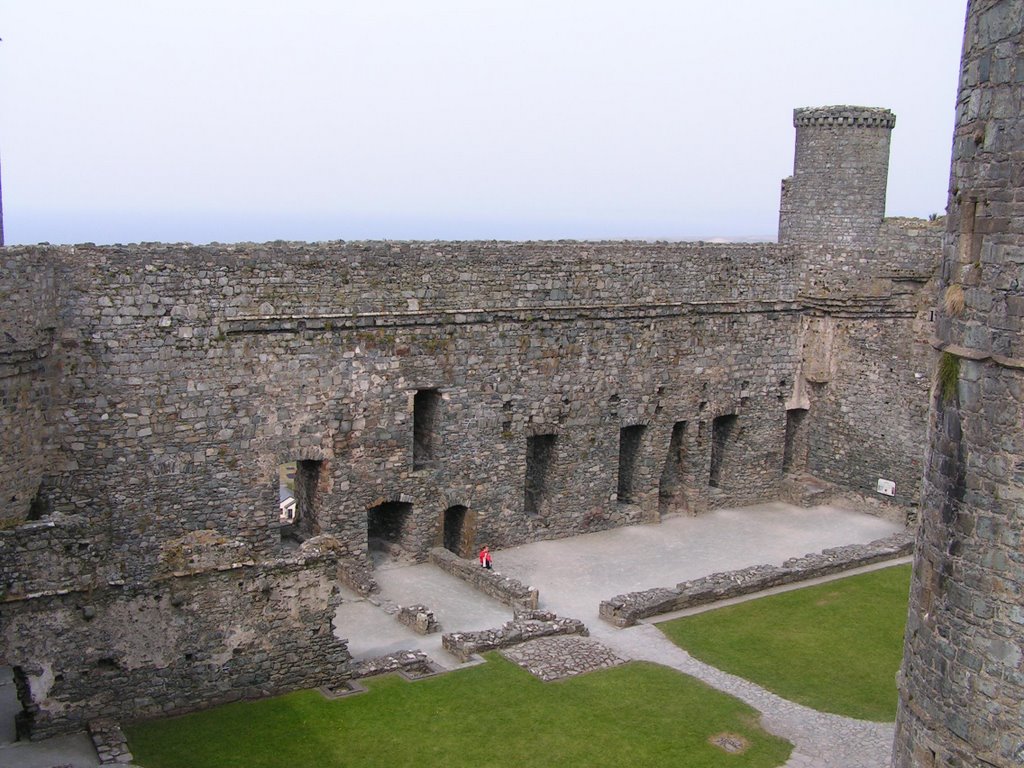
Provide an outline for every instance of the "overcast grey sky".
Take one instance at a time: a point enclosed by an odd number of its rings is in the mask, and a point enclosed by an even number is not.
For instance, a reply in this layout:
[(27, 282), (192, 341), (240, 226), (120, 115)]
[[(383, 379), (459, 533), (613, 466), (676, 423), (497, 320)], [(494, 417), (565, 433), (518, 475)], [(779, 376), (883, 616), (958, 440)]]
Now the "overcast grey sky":
[(924, 216), (944, 210), (965, 0), (503, 0), (238, 0), (0, 0), (0, 147), (7, 243), (256, 240), (280, 239), (436, 239), (775, 237), (780, 179), (792, 172), (792, 108), (833, 104), (884, 106), (896, 111), (887, 214)]

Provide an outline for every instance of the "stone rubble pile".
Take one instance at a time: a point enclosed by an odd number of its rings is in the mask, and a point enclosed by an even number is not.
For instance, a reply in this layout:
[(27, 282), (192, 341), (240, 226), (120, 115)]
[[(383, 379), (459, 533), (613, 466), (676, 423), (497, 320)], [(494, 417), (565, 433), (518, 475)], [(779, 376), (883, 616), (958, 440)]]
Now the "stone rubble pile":
[(441, 627), (434, 615), (425, 605), (400, 606), (397, 615), (398, 622), (409, 627), (418, 634), (425, 635), (440, 631)]
[(347, 666), (347, 677), (353, 679), (369, 677), (390, 672), (401, 672), (410, 677), (422, 676), (433, 673), (434, 669), (428, 656), (420, 650), (400, 650), (393, 653), (373, 658), (351, 661)]
[(467, 661), (472, 655), (500, 648), (506, 648), (537, 638), (558, 635), (572, 635), (589, 636), (589, 631), (583, 622), (577, 619), (559, 617), (552, 613), (543, 611), (528, 611), (517, 614), (515, 618), (499, 628), (470, 632), (447, 633), (442, 636), (443, 648), (463, 662)]
[(117, 722), (109, 718), (99, 718), (88, 722), (88, 730), (98, 756), (101, 765), (127, 765), (132, 763), (133, 757), (128, 748), (126, 737)]

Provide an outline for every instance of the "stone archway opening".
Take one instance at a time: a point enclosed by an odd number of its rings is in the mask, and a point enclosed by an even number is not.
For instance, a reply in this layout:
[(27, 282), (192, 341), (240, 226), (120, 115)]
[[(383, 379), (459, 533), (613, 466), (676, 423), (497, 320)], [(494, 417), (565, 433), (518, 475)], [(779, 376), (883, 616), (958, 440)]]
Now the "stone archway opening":
[(645, 425), (631, 425), (620, 428), (617, 497), (618, 502), (625, 504), (635, 502), (637, 480), (636, 473), (638, 460), (646, 427)]
[(687, 421), (679, 421), (674, 424), (667, 453), (659, 483), (659, 517), (680, 513), (685, 513), (689, 511), (689, 502), (687, 494), (686, 480), (684, 473), (686, 453), (684, 440), (686, 435)]
[(717, 489), (723, 488), (723, 467), (727, 467), (736, 449), (736, 440), (738, 436), (738, 414), (724, 414), (713, 419), (712, 425), (711, 456), (709, 476), (709, 487)]
[(470, 531), (469, 516), (469, 509), (463, 505), (453, 505), (444, 511), (442, 526), (442, 543), (444, 548), (461, 557), (467, 557), (473, 547), (469, 535)]
[(806, 418), (809, 410), (801, 408), (795, 408), (786, 410), (786, 426), (782, 469), (784, 474), (800, 474), (806, 471), (808, 455), (808, 432)]
[(377, 566), (388, 560), (405, 561), (411, 558), (414, 554), (410, 545), (410, 528), (413, 506), (411, 502), (397, 501), (386, 501), (367, 509), (367, 539), (368, 553), (374, 565)]

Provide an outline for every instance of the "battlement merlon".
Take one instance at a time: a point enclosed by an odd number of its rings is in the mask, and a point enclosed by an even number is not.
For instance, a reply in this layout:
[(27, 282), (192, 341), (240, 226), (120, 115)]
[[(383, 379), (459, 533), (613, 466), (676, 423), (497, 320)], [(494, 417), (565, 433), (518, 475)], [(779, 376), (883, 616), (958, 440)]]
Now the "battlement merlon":
[(813, 126), (820, 127), (867, 127), (892, 129), (895, 125), (896, 117), (893, 112), (885, 108), (840, 105), (834, 106), (795, 108), (793, 115), (793, 125), (797, 128)]

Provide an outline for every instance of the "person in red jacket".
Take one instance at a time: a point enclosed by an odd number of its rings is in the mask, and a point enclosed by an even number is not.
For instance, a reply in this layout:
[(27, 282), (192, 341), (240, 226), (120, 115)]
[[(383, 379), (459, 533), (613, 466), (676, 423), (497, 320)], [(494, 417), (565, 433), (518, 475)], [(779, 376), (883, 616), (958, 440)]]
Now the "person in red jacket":
[(492, 560), (489, 547), (485, 545), (481, 550), (478, 557), (479, 557), (480, 566), (489, 570), (492, 568)]

